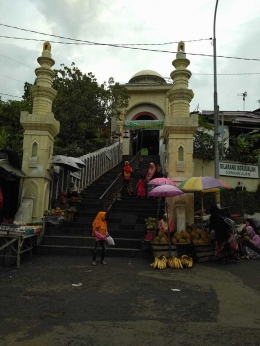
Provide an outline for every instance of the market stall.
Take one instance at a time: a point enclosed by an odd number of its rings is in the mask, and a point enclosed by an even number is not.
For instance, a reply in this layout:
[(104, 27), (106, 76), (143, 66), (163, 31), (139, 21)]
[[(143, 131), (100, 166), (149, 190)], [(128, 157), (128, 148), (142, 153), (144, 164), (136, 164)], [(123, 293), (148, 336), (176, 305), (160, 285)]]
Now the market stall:
[(6, 266), (12, 264), (12, 258), (15, 259), (16, 264), (19, 269), (20, 265), (20, 259), (22, 253), (29, 252), (32, 258), (32, 252), (33, 248), (41, 242), (42, 233), (43, 225), (33, 225), (21, 224), (17, 223), (15, 224), (0, 224), (0, 264)]

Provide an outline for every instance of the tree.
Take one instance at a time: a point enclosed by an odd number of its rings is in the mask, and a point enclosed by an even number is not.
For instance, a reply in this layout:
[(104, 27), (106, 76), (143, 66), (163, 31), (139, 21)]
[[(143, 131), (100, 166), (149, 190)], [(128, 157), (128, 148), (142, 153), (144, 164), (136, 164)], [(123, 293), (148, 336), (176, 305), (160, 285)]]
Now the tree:
[[(53, 88), (57, 90), (57, 95), (53, 103), (53, 111), (57, 120), (59, 120), (61, 125), (60, 132), (55, 139), (54, 154), (63, 154), (71, 156), (79, 156), (96, 150), (103, 146), (106, 140), (110, 139), (110, 120), (113, 115), (119, 115), (122, 109), (127, 107), (129, 97), (126, 88), (122, 87), (119, 83), (115, 83), (113, 77), (99, 86), (95, 77), (92, 73), (84, 74), (72, 63), (71, 68), (61, 64), (60, 70), (54, 70), (55, 74), (53, 81)], [(28, 83), (25, 87), (24, 98), (31, 102), (28, 90), (30, 85)]]
[(20, 123), (20, 115), (21, 111), (24, 111), (28, 109), (29, 105), (28, 101), (18, 101), (10, 100), (5, 102), (0, 99), (0, 149), (3, 149), (17, 152), (18, 155), (21, 159), (23, 150), (23, 129)]
[[(257, 163), (258, 157), (260, 155), (260, 151), (257, 145), (259, 143), (260, 135), (258, 134), (248, 134), (241, 137), (230, 136), (229, 143), (229, 147), (224, 146), (224, 159), (245, 163)], [(210, 133), (214, 132), (213, 126), (203, 117), (199, 117), (199, 127), (196, 131), (194, 135), (194, 158), (200, 159), (204, 161), (214, 160), (214, 136)], [(221, 144), (219, 141), (219, 150), (221, 150)]]
[(260, 135), (258, 134), (247, 134), (241, 137), (230, 136), (230, 145), (227, 152), (226, 158), (235, 161), (246, 163), (257, 163), (260, 152), (258, 144), (260, 139)]

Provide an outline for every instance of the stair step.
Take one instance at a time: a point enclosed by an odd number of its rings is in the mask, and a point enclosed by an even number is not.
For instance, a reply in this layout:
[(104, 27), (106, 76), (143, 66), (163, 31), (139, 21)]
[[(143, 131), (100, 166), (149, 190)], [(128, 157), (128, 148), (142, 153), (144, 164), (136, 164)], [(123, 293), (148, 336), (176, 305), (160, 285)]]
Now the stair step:
[[(86, 237), (78, 236), (67, 236), (61, 235), (63, 236), (53, 235), (44, 235), (42, 241), (42, 245), (50, 245), (65, 246), (90, 247), (94, 247), (95, 243), (95, 238), (91, 236)], [(141, 249), (142, 246), (141, 239), (118, 238), (117, 238), (112, 237), (114, 240), (116, 245), (114, 246), (121, 248), (137, 248)]]
[[(92, 233), (92, 229), (90, 228), (73, 228), (63, 229), (61, 235), (61, 229), (57, 228), (53, 227), (55, 228), (46, 228), (45, 233), (46, 236), (72, 236), (91, 237)], [(142, 224), (143, 228), (141, 229), (127, 230), (123, 230), (123, 231), (117, 228), (109, 228), (109, 233), (113, 238), (136, 239), (141, 239), (146, 233), (145, 225), (144, 227)]]
[[(83, 247), (69, 246), (65, 246), (37, 245), (34, 252), (38, 255), (64, 256), (92, 256), (93, 254), (94, 247)], [(119, 248), (112, 247), (106, 249), (106, 257), (131, 257), (129, 258), (138, 257), (145, 257), (147, 258), (151, 257), (151, 252), (142, 250), (143, 249)]]
[[(78, 255), (91, 256), (94, 249), (95, 240), (92, 236), (92, 223), (101, 206), (100, 198), (107, 189), (114, 181), (118, 174), (118, 169), (120, 173), (126, 160), (131, 161), (133, 156), (123, 156), (123, 160), (120, 164), (101, 176), (83, 191), (81, 192), (82, 202), (76, 205), (77, 211), (75, 214), (73, 222), (64, 222), (62, 226), (56, 227), (49, 224), (45, 229), (42, 244), (36, 247), (36, 253), (42, 255)], [(109, 213), (108, 226), (109, 233), (115, 240), (115, 246), (107, 248), (107, 256), (146, 257), (151, 257), (151, 251), (143, 251), (141, 238), (146, 234), (145, 219), (149, 217), (156, 217), (158, 209), (159, 203), (156, 198), (151, 198), (137, 199), (136, 189), (131, 197), (123, 191), (121, 195), (122, 199), (115, 202)], [(135, 187), (139, 177), (144, 177), (147, 171), (150, 162), (158, 164), (160, 159), (158, 155), (144, 156), (134, 171), (135, 177), (132, 185)], [(160, 217), (164, 211), (164, 199), (162, 199), (159, 210)]]

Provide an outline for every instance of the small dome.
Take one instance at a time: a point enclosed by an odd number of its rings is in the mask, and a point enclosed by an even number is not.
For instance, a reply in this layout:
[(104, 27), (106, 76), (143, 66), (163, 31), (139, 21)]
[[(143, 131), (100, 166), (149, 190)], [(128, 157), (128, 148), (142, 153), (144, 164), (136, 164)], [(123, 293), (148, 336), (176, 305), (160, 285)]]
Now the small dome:
[(129, 81), (129, 83), (144, 83), (159, 82), (157, 81), (162, 82), (166, 83), (166, 82), (162, 76), (157, 72), (152, 70), (144, 70), (137, 72)]

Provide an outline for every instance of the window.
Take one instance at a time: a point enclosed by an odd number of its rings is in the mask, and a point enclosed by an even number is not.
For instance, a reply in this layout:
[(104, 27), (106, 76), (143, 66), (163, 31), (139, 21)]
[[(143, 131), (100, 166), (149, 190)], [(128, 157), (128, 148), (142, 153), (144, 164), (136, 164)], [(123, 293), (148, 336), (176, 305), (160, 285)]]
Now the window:
[(38, 145), (35, 141), (32, 146), (32, 153), (31, 157), (37, 157), (38, 147)]
[(178, 161), (184, 161), (184, 150), (182, 146), (181, 145), (178, 149)]

